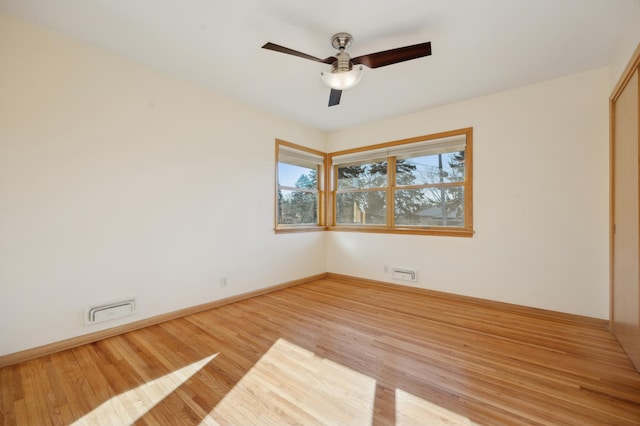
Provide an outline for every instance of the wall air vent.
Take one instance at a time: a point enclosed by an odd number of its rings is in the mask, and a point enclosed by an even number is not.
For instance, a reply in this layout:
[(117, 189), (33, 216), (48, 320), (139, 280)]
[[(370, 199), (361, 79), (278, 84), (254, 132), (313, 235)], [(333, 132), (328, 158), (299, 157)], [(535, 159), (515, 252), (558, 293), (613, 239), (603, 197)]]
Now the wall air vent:
[(136, 300), (132, 298), (133, 299), (126, 299), (99, 305), (92, 306), (85, 309), (84, 321), (85, 325), (89, 325), (106, 321), (126, 316), (131, 315), (137, 312)]
[(391, 267), (390, 275), (393, 279), (413, 282), (417, 282), (417, 271), (414, 269), (403, 268)]

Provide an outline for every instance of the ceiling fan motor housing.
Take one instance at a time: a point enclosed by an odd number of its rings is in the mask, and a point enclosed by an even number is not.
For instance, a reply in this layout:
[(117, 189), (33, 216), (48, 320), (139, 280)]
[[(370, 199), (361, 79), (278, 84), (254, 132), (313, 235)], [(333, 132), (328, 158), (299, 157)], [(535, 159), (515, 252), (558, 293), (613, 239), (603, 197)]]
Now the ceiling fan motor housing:
[(332, 64), (332, 68), (331, 72), (334, 73), (347, 72), (352, 70), (351, 58), (346, 52), (340, 51), (334, 56), (338, 59)]

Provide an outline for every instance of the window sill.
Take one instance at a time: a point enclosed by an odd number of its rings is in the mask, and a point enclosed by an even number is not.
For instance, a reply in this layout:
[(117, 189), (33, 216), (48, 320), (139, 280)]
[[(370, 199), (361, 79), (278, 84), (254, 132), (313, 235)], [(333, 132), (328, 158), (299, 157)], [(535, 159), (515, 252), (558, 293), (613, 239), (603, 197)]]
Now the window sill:
[(440, 236), (459, 237), (471, 238), (474, 234), (473, 230), (458, 228), (447, 228), (441, 227), (421, 228), (401, 227), (393, 228), (366, 226), (331, 226), (327, 228), (329, 231), (348, 232), (374, 233), (395, 234), (422, 235)]
[(347, 232), (373, 233), (390, 234), (421, 235), (472, 238), (475, 232), (473, 230), (450, 228), (412, 228), (408, 227), (404, 228), (400, 227), (396, 228), (392, 228), (368, 226), (331, 226), (327, 227), (321, 226), (289, 226), (274, 229), (275, 234), (281, 234), (328, 231)]
[(328, 227), (320, 226), (297, 226), (293, 225), (287, 226), (282, 226), (282, 225), (274, 229), (275, 234), (299, 233), (308, 232), (313, 232), (326, 231)]

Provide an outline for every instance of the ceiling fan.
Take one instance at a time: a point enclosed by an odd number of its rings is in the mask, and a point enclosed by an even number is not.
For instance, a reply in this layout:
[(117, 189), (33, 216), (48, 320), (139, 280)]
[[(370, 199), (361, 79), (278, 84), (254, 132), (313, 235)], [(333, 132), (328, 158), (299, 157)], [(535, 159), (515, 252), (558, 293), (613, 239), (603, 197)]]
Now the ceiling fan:
[(331, 72), (321, 72), (322, 80), (331, 88), (328, 107), (339, 105), (342, 92), (357, 85), (362, 77), (363, 65), (373, 69), (422, 57), (431, 55), (431, 42), (426, 42), (351, 58), (345, 50), (351, 45), (353, 38), (349, 33), (341, 32), (332, 36), (331, 45), (339, 51), (333, 56), (322, 59), (285, 47), (269, 42), (263, 45), (262, 48), (279, 52), (326, 64), (332, 64)]

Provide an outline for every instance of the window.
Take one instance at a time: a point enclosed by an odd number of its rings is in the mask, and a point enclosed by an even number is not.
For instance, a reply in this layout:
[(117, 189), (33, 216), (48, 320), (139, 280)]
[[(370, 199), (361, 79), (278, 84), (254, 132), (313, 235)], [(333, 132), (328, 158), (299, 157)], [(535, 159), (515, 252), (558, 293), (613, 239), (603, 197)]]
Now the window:
[(324, 230), (324, 170), (327, 154), (314, 150), (276, 139), (276, 179), (276, 232), (298, 232), (320, 230)]
[(472, 236), (472, 128), (398, 141), (352, 150), (338, 152), (329, 155), (332, 168), (331, 191), (331, 212), (330, 229), (337, 230), (439, 235)]

